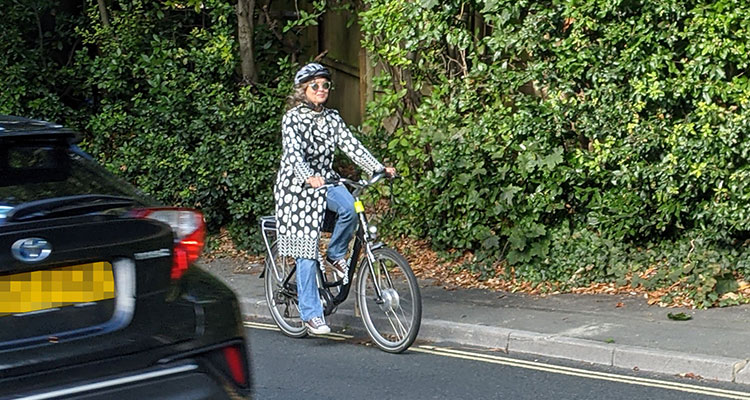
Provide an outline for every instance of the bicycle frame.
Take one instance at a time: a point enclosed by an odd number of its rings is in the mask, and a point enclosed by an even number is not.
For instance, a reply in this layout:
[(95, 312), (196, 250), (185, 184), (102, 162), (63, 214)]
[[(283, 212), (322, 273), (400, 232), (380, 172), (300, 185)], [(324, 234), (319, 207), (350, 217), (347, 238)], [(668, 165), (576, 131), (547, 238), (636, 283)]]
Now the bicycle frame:
[[(319, 288), (324, 298), (324, 314), (329, 315), (334, 312), (337, 306), (345, 301), (348, 297), (356, 268), (363, 249), (368, 262), (368, 267), (372, 276), (376, 276), (375, 265), (375, 258), (372, 251), (385, 245), (380, 242), (371, 243), (372, 239), (367, 218), (359, 196), (364, 189), (378, 181), (383, 176), (375, 176), (370, 182), (363, 181), (357, 182), (342, 178), (334, 183), (328, 183), (323, 187), (328, 187), (341, 183), (347, 184), (355, 188), (352, 194), (359, 221), (359, 225), (355, 235), (355, 240), (349, 263), (348, 283), (344, 284), (340, 281), (330, 282), (326, 279), (322, 265), (318, 268)], [(296, 286), (288, 284), (296, 271), (296, 264), (285, 277), (280, 276), (272, 251), (274, 241), (269, 238), (271, 234), (275, 236), (277, 231), (276, 221), (274, 216), (261, 217), (260, 223), (262, 235), (267, 254), (266, 261), (268, 265), (261, 275), (262, 278), (269, 268), (276, 276), (277, 280), (283, 280), (283, 286), (287, 295), (296, 297)], [(375, 282), (376, 302), (382, 301), (382, 293), (379, 283)], [(340, 292), (334, 297), (331, 292), (330, 288), (340, 286)], [(386, 280), (391, 284), (391, 279), (387, 269), (383, 269)]]

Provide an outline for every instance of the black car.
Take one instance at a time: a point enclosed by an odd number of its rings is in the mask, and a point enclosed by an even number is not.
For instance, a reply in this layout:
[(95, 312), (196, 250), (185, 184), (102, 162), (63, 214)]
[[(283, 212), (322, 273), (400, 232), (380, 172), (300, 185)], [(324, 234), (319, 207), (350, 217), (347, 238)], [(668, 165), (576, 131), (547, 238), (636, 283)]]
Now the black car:
[(202, 215), (194, 210), (159, 206), (147, 196), (105, 171), (75, 145), (77, 134), (60, 126), (41, 121), (0, 115), (0, 398), (47, 399), (215, 399), (248, 397), (251, 384), (248, 354), (237, 299), (231, 290), (195, 264), (204, 244), (205, 228)]

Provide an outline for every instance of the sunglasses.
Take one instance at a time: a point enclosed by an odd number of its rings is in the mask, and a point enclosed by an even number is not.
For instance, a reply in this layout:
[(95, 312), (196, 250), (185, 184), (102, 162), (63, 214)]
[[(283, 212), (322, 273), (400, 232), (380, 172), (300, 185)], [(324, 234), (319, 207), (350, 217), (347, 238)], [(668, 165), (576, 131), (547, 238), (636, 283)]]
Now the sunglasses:
[(315, 91), (316, 91), (320, 89), (329, 90), (332, 86), (331, 82), (327, 81), (321, 84), (317, 83), (313, 83), (308, 86)]

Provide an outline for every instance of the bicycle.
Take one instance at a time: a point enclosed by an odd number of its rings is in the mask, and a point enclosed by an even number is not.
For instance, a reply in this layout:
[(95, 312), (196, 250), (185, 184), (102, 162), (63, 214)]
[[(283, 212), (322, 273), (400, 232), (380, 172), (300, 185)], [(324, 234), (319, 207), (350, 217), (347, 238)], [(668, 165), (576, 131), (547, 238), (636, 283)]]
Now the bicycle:
[[(327, 182), (319, 190), (341, 184), (351, 187), (359, 222), (350, 259), (348, 276), (337, 280), (329, 279), (321, 260), (317, 273), (318, 287), (325, 316), (333, 314), (339, 305), (347, 299), (356, 272), (356, 306), (369, 336), (379, 348), (387, 352), (400, 353), (410, 347), (416, 338), (421, 324), (422, 302), (417, 280), (406, 259), (401, 254), (377, 241), (377, 228), (370, 225), (359, 197), (365, 189), (373, 185), (386, 176), (383, 172), (375, 174), (370, 180), (353, 181), (345, 178)], [(296, 267), (294, 258), (278, 256), (276, 241), (276, 221), (274, 216), (265, 216), (260, 219), (261, 230), (267, 253), (263, 274), (265, 294), (271, 316), (276, 324), (285, 335), (296, 338), (305, 337), (308, 333), (299, 315), (295, 275)], [(321, 232), (331, 232), (336, 215), (328, 210)], [(364, 250), (364, 256), (360, 262), (359, 257)]]

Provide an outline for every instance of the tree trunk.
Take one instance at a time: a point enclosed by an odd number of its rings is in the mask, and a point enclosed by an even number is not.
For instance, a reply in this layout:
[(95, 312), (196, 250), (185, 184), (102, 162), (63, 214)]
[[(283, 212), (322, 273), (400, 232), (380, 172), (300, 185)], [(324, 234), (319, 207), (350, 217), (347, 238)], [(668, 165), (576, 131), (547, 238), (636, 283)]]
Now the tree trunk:
[(110, 25), (108, 13), (106, 6), (105, 0), (97, 0), (99, 10), (102, 23), (104, 27), (110, 27)]
[(240, 48), (241, 68), (243, 82), (252, 84), (256, 83), (258, 78), (254, 57), (253, 41), (254, 39), (254, 20), (255, 0), (238, 0), (237, 8), (238, 26), (238, 39)]

